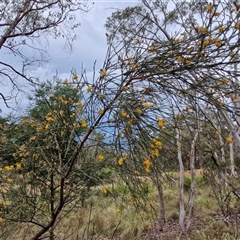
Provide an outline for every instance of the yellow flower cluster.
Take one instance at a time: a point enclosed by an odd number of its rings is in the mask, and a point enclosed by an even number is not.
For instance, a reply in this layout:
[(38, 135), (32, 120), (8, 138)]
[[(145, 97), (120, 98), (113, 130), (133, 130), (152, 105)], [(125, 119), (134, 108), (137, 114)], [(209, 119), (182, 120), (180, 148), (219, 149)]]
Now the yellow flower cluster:
[(6, 171), (12, 171), (14, 169), (14, 165), (9, 165), (11, 166), (6, 166), (4, 167)]
[(221, 40), (219, 39), (215, 39), (215, 46), (219, 48), (220, 46), (221, 48), (222, 43), (221, 45)]
[(185, 111), (186, 109), (187, 114), (188, 112), (189, 114), (191, 109), (190, 106), (186, 106)]
[(157, 50), (156, 46), (152, 45), (147, 49), (151, 52), (155, 52)]
[(73, 79), (76, 80), (78, 79), (78, 75), (77, 74), (73, 74)]
[(145, 108), (148, 109), (151, 107), (151, 104), (147, 102), (146, 104), (145, 102)]
[(106, 158), (102, 155), (98, 155), (97, 159), (100, 161), (102, 161)]
[(157, 122), (158, 126), (162, 129), (163, 128), (166, 121), (166, 119), (164, 118), (160, 119), (158, 119)]
[(218, 28), (218, 30), (221, 34), (224, 30), (224, 29), (222, 25), (221, 24)]
[(99, 109), (98, 113), (101, 115), (105, 112), (101, 109)]
[(55, 120), (55, 118), (49, 114), (45, 116), (45, 120), (48, 122), (54, 122)]
[(104, 194), (107, 194), (108, 192), (107, 188), (105, 187), (103, 187), (102, 190)]
[(125, 118), (127, 117), (127, 112), (125, 111), (124, 110), (121, 114), (122, 117)]
[(87, 88), (87, 91), (88, 93), (92, 91), (93, 88), (90, 86)]
[(126, 161), (126, 157), (121, 157), (118, 161), (118, 165), (120, 165), (120, 166)]
[(135, 110), (137, 114), (140, 114), (138, 115), (142, 114), (142, 112), (141, 108), (137, 107), (139, 108), (135, 108), (137, 109)]
[(229, 136), (226, 138), (226, 140), (228, 143), (232, 143), (233, 142), (233, 138)]
[(151, 161), (148, 159), (144, 159), (144, 161), (143, 165), (146, 172), (149, 173), (150, 171)]
[(154, 138), (153, 137), (152, 143), (151, 147), (152, 146), (155, 148), (156, 147), (160, 149), (162, 148), (162, 142)]
[(158, 157), (159, 155), (159, 150), (157, 148), (153, 148), (151, 151), (151, 155), (154, 157)]
[(101, 77), (106, 77), (107, 75), (107, 71), (105, 69), (101, 69), (100, 71)]
[(67, 104), (72, 102), (72, 99), (71, 98), (65, 99), (62, 97), (57, 97), (56, 100), (64, 104), (64, 105), (68, 105)]
[(222, 80), (221, 78), (220, 85), (224, 85), (228, 83), (228, 80), (225, 78), (223, 78)]
[(162, 142), (154, 138), (153, 139), (151, 145), (150, 144), (151, 150), (151, 155), (154, 157), (158, 157), (159, 155), (159, 149), (163, 148), (162, 147)]
[(87, 123), (85, 119), (82, 119), (81, 122), (81, 127), (87, 127)]

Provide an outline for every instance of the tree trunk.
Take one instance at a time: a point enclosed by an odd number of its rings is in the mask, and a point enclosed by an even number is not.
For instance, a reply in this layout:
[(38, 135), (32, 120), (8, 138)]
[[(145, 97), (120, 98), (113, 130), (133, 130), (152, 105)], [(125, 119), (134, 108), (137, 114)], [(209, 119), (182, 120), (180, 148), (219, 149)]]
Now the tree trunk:
[(159, 202), (159, 209), (158, 220), (159, 230), (163, 231), (163, 226), (165, 223), (165, 211), (163, 195), (163, 190), (161, 181), (158, 178), (156, 184), (157, 186)]
[(180, 207), (179, 220), (179, 224), (181, 229), (183, 233), (186, 233), (185, 225), (184, 223), (185, 217), (186, 211), (185, 213), (184, 198), (184, 167), (182, 159), (181, 144), (181, 130), (178, 128), (176, 128), (176, 133), (177, 151), (178, 159), (180, 170), (179, 175), (180, 193)]
[(195, 162), (196, 152), (195, 150), (199, 132), (196, 133), (191, 145), (190, 159), (190, 163), (191, 179), (191, 189), (189, 201), (190, 208), (189, 209), (189, 215), (186, 228), (186, 232), (188, 232), (191, 228), (194, 221), (194, 208), (195, 190)]
[[(233, 176), (236, 176), (237, 174), (235, 170), (235, 166), (234, 155), (233, 142), (231, 142), (229, 143), (230, 157), (231, 170), (231, 174), (229, 175)], [(230, 136), (232, 137), (232, 135), (230, 132)]]

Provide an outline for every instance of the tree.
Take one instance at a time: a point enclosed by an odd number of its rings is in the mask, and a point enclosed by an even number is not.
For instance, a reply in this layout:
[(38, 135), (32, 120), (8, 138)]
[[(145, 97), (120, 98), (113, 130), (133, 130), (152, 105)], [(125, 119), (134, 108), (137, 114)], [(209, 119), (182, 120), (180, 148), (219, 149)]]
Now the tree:
[[(15, 121), (13, 116), (1, 122), (2, 133), (0, 145), (0, 149), (2, 158), (1, 165), (1, 198), (6, 203), (4, 207), (0, 209), (1, 213), (1, 219), (7, 222), (11, 222), (18, 229), (17, 223), (21, 223), (30, 224), (38, 229), (32, 235), (32, 239), (38, 239), (48, 231), (50, 239), (54, 239), (56, 224), (56, 220), (61, 221), (59, 214), (62, 210), (71, 211), (79, 202), (83, 202), (87, 196), (91, 186), (98, 184), (110, 174), (104, 170), (106, 164), (102, 163), (102, 159), (98, 160), (98, 155), (108, 157), (103, 148), (99, 143), (103, 140), (95, 134), (88, 141), (75, 158), (74, 164), (70, 161), (76, 153), (79, 144), (81, 144), (81, 138), (87, 134), (89, 130), (87, 116), (84, 112), (84, 105), (82, 101), (82, 90), (74, 74), (75, 79), (71, 84), (67, 81), (62, 81), (57, 77), (51, 82), (46, 82), (37, 87), (35, 92), (31, 99), (32, 105), (30, 105), (26, 115)], [(7, 230), (1, 237), (11, 234)]]
[[(231, 113), (234, 112), (238, 116), (237, 108), (238, 98), (238, 70), (232, 71), (239, 62), (238, 55), (238, 5), (224, 3), (217, 1), (208, 4), (202, 1), (193, 2), (183, 1), (175, 3), (174, 9), (171, 9), (169, 3), (164, 3), (160, 1), (153, 1), (150, 3), (142, 0), (142, 4), (136, 8), (126, 9), (113, 14), (108, 20), (106, 26), (109, 33), (109, 43), (114, 46), (118, 46), (114, 50), (118, 59), (118, 68), (130, 77), (141, 79), (148, 79), (148, 82), (154, 87), (162, 88), (172, 94), (177, 94), (179, 99), (183, 99), (179, 92), (187, 97), (186, 102), (195, 97), (201, 99), (201, 106), (205, 102), (214, 106), (220, 113), (228, 128), (233, 134), (237, 145), (239, 146), (239, 134), (236, 133), (233, 121), (238, 119), (231, 119)], [(148, 20), (142, 33), (141, 26), (137, 24), (146, 19)], [(139, 19), (135, 24), (133, 28), (131, 19), (134, 18)], [(131, 16), (129, 22), (124, 16)], [(135, 68), (131, 70), (133, 62), (135, 64)], [(165, 19), (163, 21), (159, 20), (161, 16)], [(131, 59), (130, 64), (127, 60), (127, 57)], [(172, 26), (177, 30), (171, 31)], [(120, 29), (126, 29), (123, 33)], [(162, 15), (158, 14), (161, 9)], [(129, 31), (134, 28), (134, 32)], [(204, 111), (200, 105), (200, 110)]]
[[(208, 117), (206, 110), (209, 105), (213, 112), (218, 112), (224, 129), (226, 127), (232, 136), (225, 136), (224, 145), (234, 141), (239, 153), (240, 146), (239, 127), (239, 72), (237, 66), (239, 62), (239, 16), (240, 4), (236, 2), (213, 1), (209, 3), (205, 1), (147, 1), (143, 0), (138, 6), (117, 11), (109, 17), (106, 26), (108, 33), (108, 42), (112, 48), (111, 63), (105, 68), (110, 72), (120, 72), (126, 77), (125, 81), (136, 91), (141, 87), (151, 92), (151, 96), (156, 96), (157, 100), (162, 99), (159, 103), (159, 115), (169, 119), (186, 119), (182, 116), (194, 112), (193, 118), (199, 131), (196, 136), (200, 139), (202, 138), (202, 126), (206, 121), (215, 129), (217, 124)], [(193, 137), (192, 148), (200, 146)], [(186, 122), (189, 131), (194, 132), (193, 127)], [(194, 149), (190, 151), (192, 156), (196, 155)]]
[(47, 52), (46, 48), (48, 36), (52, 36), (54, 38), (62, 37), (66, 39), (66, 43), (71, 47), (72, 42), (75, 38), (74, 29), (80, 25), (77, 21), (75, 13), (79, 11), (87, 11), (87, 8), (83, 1), (56, 0), (46, 1), (37, 1), (21, 0), (19, 1), (1, 1), (0, 6), (0, 30), (1, 34), (0, 41), (0, 47), (1, 55), (5, 57), (0, 62), (0, 68), (1, 84), (5, 88), (0, 93), (1, 98), (5, 103), (15, 95), (8, 94), (19, 90), (22, 88), (20, 83), (23, 79), (29, 83), (34, 84), (37, 77), (33, 74), (33, 70), (40, 66), (43, 62), (47, 61)]

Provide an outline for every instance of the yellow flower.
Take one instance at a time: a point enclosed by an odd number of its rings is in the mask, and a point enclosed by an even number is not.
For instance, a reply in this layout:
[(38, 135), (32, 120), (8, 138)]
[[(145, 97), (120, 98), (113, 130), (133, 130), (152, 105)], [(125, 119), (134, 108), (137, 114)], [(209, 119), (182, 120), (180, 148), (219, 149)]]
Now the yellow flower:
[(157, 50), (157, 48), (153, 45), (151, 46), (147, 49), (151, 52), (153, 52)]
[(220, 135), (220, 133), (217, 129), (215, 132), (216, 135)]
[(16, 166), (17, 171), (18, 170), (21, 169), (22, 165), (21, 167), (21, 163), (17, 163)]
[(228, 83), (227, 79), (223, 78), (220, 82), (220, 85), (224, 85)]
[(29, 140), (32, 141), (36, 140), (36, 136), (31, 136)]
[(224, 30), (224, 29), (222, 25), (221, 24), (218, 28), (218, 30), (221, 34)]
[(151, 105), (150, 103), (145, 103), (145, 108), (148, 109), (152, 106)]
[(135, 63), (131, 64), (131, 69), (134, 69), (138, 67), (138, 63), (133, 64)]
[(164, 118), (162, 119), (158, 119), (157, 123), (160, 128), (162, 129), (164, 126), (166, 119)]
[(121, 157), (118, 161), (118, 165), (120, 165), (120, 166), (126, 161), (126, 157)]
[(220, 39), (216, 39), (215, 42), (215, 46), (219, 48), (220, 46), (221, 48), (221, 40)]
[(202, 26), (198, 29), (203, 33), (207, 33), (207, 29), (203, 26)]
[(209, 40), (205, 40), (203, 43), (203, 44), (205, 47), (209, 45), (210, 41), (209, 43)]
[(101, 69), (100, 72), (101, 73), (101, 77), (106, 77), (107, 75), (107, 71), (105, 69)]
[(181, 61), (182, 63), (183, 59), (181, 56), (178, 56), (176, 60), (176, 61), (180, 63)]
[(122, 117), (125, 118), (127, 117), (127, 112), (123, 111), (121, 114)]
[(78, 79), (78, 75), (77, 74), (73, 74), (73, 78), (74, 80)]
[(198, 41), (197, 44), (197, 46), (201, 46), (202, 45), (202, 41)]
[(186, 106), (186, 109), (185, 109), (187, 113), (189, 113), (191, 109), (190, 106)]
[(207, 13), (211, 13), (212, 9), (212, 5), (210, 4), (208, 4), (206, 8), (207, 9)]
[(3, 221), (3, 218), (1, 216), (0, 218), (0, 223), (4, 222)]
[(237, 31), (238, 30), (240, 29), (240, 22), (236, 22), (234, 23), (234, 27)]
[(134, 122), (133, 118), (132, 120), (131, 118), (128, 122), (128, 125), (132, 126)]
[(185, 64), (191, 64), (193, 62), (189, 59), (186, 59), (185, 62)]
[(101, 93), (99, 96), (100, 100), (101, 99), (105, 98), (105, 94)]
[(137, 114), (142, 114), (142, 112), (141, 108), (137, 107), (139, 108), (135, 108), (137, 109), (135, 110)]
[(12, 165), (8, 166), (5, 166), (5, 169), (6, 171), (10, 171), (14, 169), (14, 166)]
[(98, 155), (97, 159), (100, 161), (103, 161), (104, 160), (104, 156), (102, 155)]
[(230, 55), (232, 58), (236, 55), (234, 51), (232, 51), (231, 50)]
[(156, 147), (155, 149), (152, 149), (151, 152), (152, 156), (158, 157), (159, 155), (159, 151)]
[(101, 109), (100, 108), (98, 112), (101, 116), (102, 115), (104, 111)]
[(55, 120), (55, 118), (51, 116), (47, 115), (49, 116), (45, 116), (46, 121), (50, 122), (54, 122)]
[(139, 175), (140, 175), (139, 171), (135, 171), (134, 174)]
[(105, 187), (103, 187), (102, 190), (104, 194), (107, 194), (108, 192), (107, 188)]
[(46, 124), (45, 127), (45, 129), (49, 129), (49, 124)]
[(150, 171), (151, 161), (149, 159), (145, 159), (143, 164), (146, 172), (149, 173)]
[(7, 181), (8, 183), (12, 183), (13, 180), (10, 178), (8, 178)]
[(83, 106), (82, 102), (78, 102), (74, 104), (78, 107), (83, 107)]
[(233, 142), (233, 138), (229, 136), (226, 138), (226, 140), (228, 143), (232, 143)]
[(176, 118), (177, 116), (177, 119), (181, 119), (182, 117), (182, 115), (181, 114), (177, 114)]
[(91, 92), (92, 91), (92, 87), (90, 85), (87, 89), (87, 92)]
[(87, 123), (85, 119), (82, 119), (81, 122), (81, 127), (87, 127)]
[(116, 210), (119, 214), (121, 211), (121, 209), (119, 205)]
[(6, 201), (2, 201), (1, 200), (0, 205), (5, 206), (7, 206), (7, 202)]
[(162, 142), (157, 140), (158, 139), (153, 138), (155, 139), (152, 140), (154, 145), (159, 148), (162, 148)]

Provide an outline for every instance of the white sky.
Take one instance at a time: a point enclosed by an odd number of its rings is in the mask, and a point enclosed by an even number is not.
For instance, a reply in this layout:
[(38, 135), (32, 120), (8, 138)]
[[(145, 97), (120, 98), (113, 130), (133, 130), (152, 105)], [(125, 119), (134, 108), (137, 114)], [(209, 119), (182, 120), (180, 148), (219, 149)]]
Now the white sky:
[[(96, 71), (100, 70), (104, 60), (107, 48), (104, 24), (105, 24), (107, 17), (110, 16), (113, 11), (119, 9), (123, 9), (128, 6), (134, 6), (140, 1), (136, 0), (122, 0), (117, 1), (111, 0), (96, 0), (92, 6), (90, 11), (86, 13), (80, 12), (79, 18), (81, 25), (77, 30), (76, 28), (77, 39), (73, 44), (72, 52), (68, 49), (64, 48), (64, 39), (49, 39), (49, 47), (48, 51), (50, 55), (50, 59), (49, 63), (35, 70), (34, 74), (39, 77), (42, 81), (50, 79), (57, 73), (62, 78), (69, 78), (71, 70), (74, 69), (80, 73), (83, 66), (90, 75), (93, 69), (94, 62), (97, 61), (96, 67)], [(19, 113), (27, 106), (27, 101), (24, 94), (20, 93), (15, 101), (9, 102), (10, 106), (14, 107)], [(2, 111), (1, 116), (11, 112), (14, 114), (13, 109), (7, 109), (4, 103), (0, 102)], [(27, 88), (25, 84), (25, 90)]]

